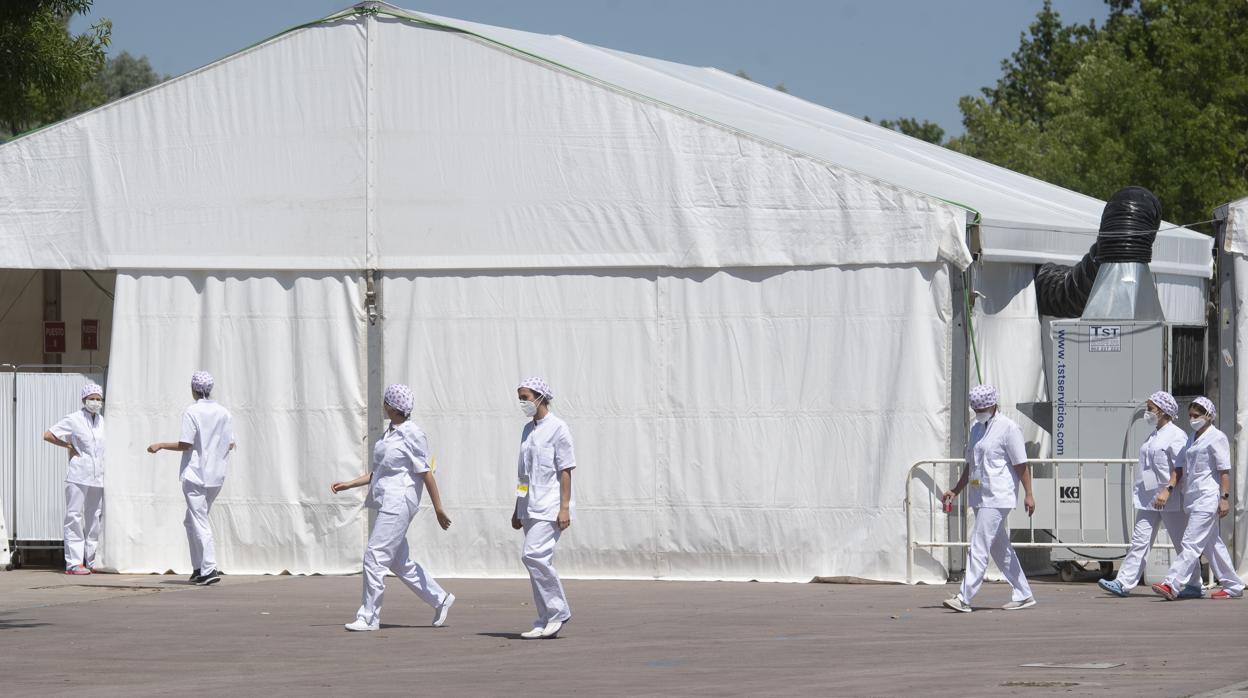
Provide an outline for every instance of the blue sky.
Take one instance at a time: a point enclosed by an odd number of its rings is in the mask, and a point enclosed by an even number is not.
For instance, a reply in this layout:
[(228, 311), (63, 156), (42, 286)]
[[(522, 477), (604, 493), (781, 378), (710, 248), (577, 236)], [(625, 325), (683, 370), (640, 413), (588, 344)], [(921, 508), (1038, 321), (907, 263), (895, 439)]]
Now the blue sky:
[[(854, 116), (870, 115), (875, 120), (908, 116), (935, 121), (953, 135), (962, 131), (957, 99), (995, 82), (1001, 61), (1017, 48), (1019, 37), (1042, 6), (1042, 0), (775, 0), (771, 2), (722, 0), (408, 0), (394, 4), (435, 14), (549, 34), (562, 34), (584, 42), (699, 66), (712, 66), (731, 72), (744, 69), (754, 80), (772, 85), (782, 82), (792, 94)], [(344, 0), (95, 0), (91, 16), (76, 18), (70, 27), (78, 32), (100, 16), (113, 20), (112, 54), (124, 51), (148, 57), (156, 71), (177, 75), (206, 64), (288, 28), (335, 12), (354, 3)], [(1101, 0), (1054, 0), (1054, 6), (1066, 20), (1104, 19), (1107, 10)]]

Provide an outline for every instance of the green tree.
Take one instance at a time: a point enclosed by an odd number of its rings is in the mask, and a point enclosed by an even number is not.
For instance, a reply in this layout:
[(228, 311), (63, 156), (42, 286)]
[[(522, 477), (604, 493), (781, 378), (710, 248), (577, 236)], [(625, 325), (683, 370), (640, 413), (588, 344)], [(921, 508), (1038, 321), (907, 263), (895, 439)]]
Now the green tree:
[(1149, 187), (1159, 196), (1169, 221), (1190, 222), (1207, 219), (1213, 206), (1248, 194), (1248, 3), (1243, 0), (1206, 0), (1176, 3), (1158, 0), (1107, 0), (1111, 11), (1105, 25), (1065, 25), (1047, 3), (1011, 58), (1003, 63), (1003, 74), (996, 86), (959, 102), (966, 133), (948, 143), (955, 150), (1101, 198), (1130, 183)]
[(90, 89), (99, 95), (97, 105), (124, 97), (148, 88), (167, 80), (169, 76), (162, 76), (154, 70), (146, 56), (135, 57), (123, 50), (120, 54), (110, 57), (91, 82)]
[[(944, 129), (937, 124), (927, 120), (920, 121), (910, 117), (903, 117), (896, 120), (883, 119), (878, 122), (880, 126), (897, 131), (909, 136), (931, 143), (939, 145), (943, 142), (945, 134)], [(864, 117), (867, 122), (872, 120), (868, 117)]]
[(95, 76), (105, 61), (104, 51), (111, 37), (111, 22), (104, 18), (84, 33), (74, 36), (68, 32), (68, 21), (73, 15), (88, 13), (93, 0), (3, 0), (0, 4), (0, 130), (13, 134), (63, 118), (72, 113), (81, 101), (83, 87)]

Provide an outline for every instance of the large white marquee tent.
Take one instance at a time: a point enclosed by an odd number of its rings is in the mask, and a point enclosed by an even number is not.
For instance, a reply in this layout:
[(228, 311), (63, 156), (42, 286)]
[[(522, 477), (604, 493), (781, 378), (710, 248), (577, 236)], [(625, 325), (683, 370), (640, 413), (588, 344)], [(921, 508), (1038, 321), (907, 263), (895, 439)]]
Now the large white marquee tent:
[[(520, 575), (517, 538), (508, 525), (520, 422), (512, 389), (525, 374), (545, 374), (577, 439), (579, 521), (560, 547), (560, 568), (573, 576), (806, 580), (818, 575), (897, 580), (905, 575), (904, 477), (912, 461), (949, 454), (955, 414), (962, 273), (975, 262), (982, 373), (1022, 401), (1041, 399), (1040, 328), (1030, 284), (1035, 262), (1076, 260), (1092, 241), (1103, 203), (966, 157), (711, 69), (689, 67), (576, 42), (368, 4), (293, 30), (164, 84), (0, 146), (0, 269), (101, 269), (117, 271), (109, 371), (106, 563), (123, 571), (188, 570), (174, 457), (146, 455), (144, 446), (173, 435), (194, 368), (218, 375), (218, 398), (234, 411), (241, 444), (213, 515), (223, 569), (234, 572), (340, 573), (358, 571), (367, 522), (358, 494), (331, 496), (328, 484), (363, 472), (383, 383), (408, 382), (418, 393), (415, 419), (429, 432), (453, 528), (445, 534), (421, 517), (410, 534), (416, 553), (439, 575)], [(1174, 228), (1159, 236), (1155, 265), (1168, 314), (1202, 319), (1210, 266), (1209, 238)], [(926, 561), (930, 579), (944, 579), (936, 560)]]

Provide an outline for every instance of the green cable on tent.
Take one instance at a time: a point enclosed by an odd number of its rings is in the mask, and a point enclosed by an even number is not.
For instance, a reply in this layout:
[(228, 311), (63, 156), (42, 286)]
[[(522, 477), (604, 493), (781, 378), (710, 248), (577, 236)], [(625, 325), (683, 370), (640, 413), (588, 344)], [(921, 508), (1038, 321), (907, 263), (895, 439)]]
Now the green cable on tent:
[(970, 291), (969, 286), (964, 288), (964, 300), (966, 311), (967, 334), (973, 351), (976, 371), (976, 375), (979, 385), (983, 383), (982, 371), (981, 371), (979, 354), (972, 320), (973, 309), (970, 300)]

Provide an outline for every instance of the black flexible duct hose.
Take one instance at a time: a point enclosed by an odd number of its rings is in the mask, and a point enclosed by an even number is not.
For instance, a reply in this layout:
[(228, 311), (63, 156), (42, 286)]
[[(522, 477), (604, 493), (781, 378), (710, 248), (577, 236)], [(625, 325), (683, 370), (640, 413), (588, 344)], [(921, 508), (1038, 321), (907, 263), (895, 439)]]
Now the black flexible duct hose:
[(1154, 194), (1143, 187), (1131, 186), (1120, 190), (1111, 197), (1103, 211), (1097, 240), (1074, 268), (1049, 263), (1042, 265), (1034, 275), (1040, 314), (1058, 317), (1081, 317), (1101, 263), (1134, 262), (1149, 264), (1152, 258), (1152, 249), (1161, 220), (1161, 206)]

